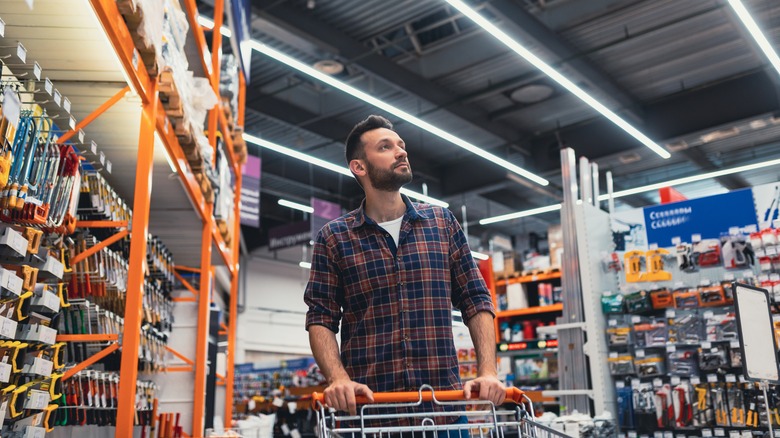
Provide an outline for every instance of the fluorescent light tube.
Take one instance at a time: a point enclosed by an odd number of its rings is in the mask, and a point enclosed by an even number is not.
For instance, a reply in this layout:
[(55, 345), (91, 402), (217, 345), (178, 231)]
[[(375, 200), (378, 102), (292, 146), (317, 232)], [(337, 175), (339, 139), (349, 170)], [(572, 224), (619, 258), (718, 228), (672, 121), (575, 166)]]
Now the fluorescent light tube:
[[(711, 179), (719, 177), (747, 171), (760, 169), (773, 166), (780, 165), (780, 159), (765, 161), (706, 173), (667, 181), (624, 190), (613, 193), (613, 198), (618, 198), (651, 191), (666, 187), (671, 187), (694, 182)], [(479, 223), (483, 225), (534, 215), (561, 209), (561, 203), (549, 206), (532, 209), (519, 212), (492, 217), (480, 220)], [(604, 201), (610, 199), (608, 194), (599, 195), (599, 201)]]
[(509, 36), (461, 0), (447, 0), (447, 2), (509, 48), (583, 101), (664, 159), (670, 158), (671, 154), (663, 148), (582, 89)]
[(319, 71), (308, 65), (256, 40), (252, 40), (246, 43), (254, 50), (348, 94), (400, 118), (426, 131), (508, 170), (543, 186), (549, 185), (549, 181), (506, 160), (501, 158), (474, 145), (413, 115), (360, 90)]
[(780, 58), (771, 45), (750, 14), (740, 0), (729, 0), (729, 3), (736, 13), (751, 35), (777, 71), (780, 75)]
[(525, 217), (548, 212), (556, 211), (561, 209), (561, 204), (556, 204), (554, 205), (546, 206), (503, 215), (482, 219), (481, 219), (478, 224), (485, 225), (508, 220)]
[(278, 204), (286, 207), (302, 211), (308, 213), (313, 213), (314, 211), (313, 207), (298, 203), (283, 199), (279, 199)]
[[(200, 25), (209, 29), (213, 29), (214, 25), (214, 21), (212, 19), (199, 15), (197, 20)], [(220, 33), (224, 36), (228, 38), (232, 37), (232, 31), (226, 26), (221, 26)]]
[(471, 251), (471, 254), (473, 258), (480, 260), (488, 260), (489, 258), (490, 257), (486, 254), (479, 252), (475, 251)]
[[(276, 152), (285, 155), (289, 156), (349, 177), (355, 177), (346, 167), (340, 166), (277, 144), (246, 133), (242, 136), (245, 141)], [(446, 202), (405, 188), (401, 188), (401, 193), (418, 200), (446, 208), (450, 205)]]
[(311, 269), (311, 263), (309, 262), (304, 262), (302, 261), (298, 263), (301, 268), (307, 269)]

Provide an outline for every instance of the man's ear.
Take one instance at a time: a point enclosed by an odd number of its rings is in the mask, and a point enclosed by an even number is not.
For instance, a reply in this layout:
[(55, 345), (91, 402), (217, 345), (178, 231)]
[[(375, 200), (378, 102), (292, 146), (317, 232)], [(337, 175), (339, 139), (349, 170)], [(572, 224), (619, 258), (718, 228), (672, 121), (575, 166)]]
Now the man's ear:
[(366, 175), (367, 172), (364, 163), (359, 159), (353, 159), (349, 164), (350, 171), (357, 176), (362, 176)]

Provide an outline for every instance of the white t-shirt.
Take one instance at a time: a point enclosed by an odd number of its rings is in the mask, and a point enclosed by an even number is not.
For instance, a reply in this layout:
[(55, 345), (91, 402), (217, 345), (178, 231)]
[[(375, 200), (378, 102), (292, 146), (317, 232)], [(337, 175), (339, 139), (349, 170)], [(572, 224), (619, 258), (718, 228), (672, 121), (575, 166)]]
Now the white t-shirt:
[(401, 224), (402, 224), (403, 216), (387, 222), (378, 223), (378, 225), (387, 231), (393, 238), (397, 248), (399, 239)]

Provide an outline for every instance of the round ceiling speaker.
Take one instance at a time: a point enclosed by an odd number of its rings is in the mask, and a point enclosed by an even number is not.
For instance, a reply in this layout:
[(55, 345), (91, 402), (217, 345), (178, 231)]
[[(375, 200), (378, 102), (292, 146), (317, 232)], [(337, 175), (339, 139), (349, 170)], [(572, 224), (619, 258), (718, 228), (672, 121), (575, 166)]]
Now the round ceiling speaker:
[(530, 84), (518, 88), (511, 92), (510, 97), (514, 101), (522, 103), (534, 103), (539, 102), (548, 98), (553, 94), (553, 88), (547, 85), (541, 84)]

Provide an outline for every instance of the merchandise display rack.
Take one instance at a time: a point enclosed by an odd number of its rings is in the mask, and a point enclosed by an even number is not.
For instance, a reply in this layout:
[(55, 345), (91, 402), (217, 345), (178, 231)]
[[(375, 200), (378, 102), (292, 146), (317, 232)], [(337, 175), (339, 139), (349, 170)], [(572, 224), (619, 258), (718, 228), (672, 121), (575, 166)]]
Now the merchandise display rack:
[[(218, 385), (225, 385), (224, 419), (232, 419), (233, 371), (236, 338), (240, 213), (241, 166), (235, 152), (228, 119), (218, 103), (209, 111), (207, 128), (209, 141), (216, 154), (218, 146), (217, 133), (221, 131), (224, 148), (234, 178), (233, 221), (229, 225), (233, 237), (229, 245), (216, 225), (212, 202), (205, 197), (159, 97), (159, 80), (148, 73), (115, 0), (88, 0), (100, 27), (115, 52), (128, 85), (77, 124), (71, 117), (70, 129), (59, 137), (57, 143), (75, 142), (76, 135), (83, 143), (84, 130), (132, 90), (141, 102), (141, 119), (132, 193), (132, 228), (129, 221), (83, 221), (74, 223), (76, 228), (102, 228), (116, 230), (114, 234), (70, 261), (73, 265), (117, 241), (128, 240), (129, 246), (123, 332), (112, 334), (59, 334), (56, 342), (108, 342), (108, 346), (63, 373), (61, 380), (67, 380), (121, 348), (122, 352), (116, 399), (116, 436), (128, 436), (136, 421), (139, 365), (139, 355), (135, 353), (142, 347), (142, 331), (145, 281), (149, 239), (155, 136), (159, 137), (198, 220), (202, 223), (201, 238), (200, 267), (176, 266), (176, 270), (199, 276), (199, 289), (195, 289), (177, 271), (174, 276), (196, 297), (176, 298), (172, 301), (196, 301), (198, 310), (195, 357), (189, 358), (167, 346), (166, 351), (191, 365), (187, 367), (168, 367), (165, 372), (194, 371), (192, 415), (192, 436), (202, 436), (204, 429), (206, 378), (208, 368), (207, 347), (209, 332), (209, 312), (212, 302), (214, 272), (212, 247), (230, 275), (230, 289), (226, 321), (220, 334), (227, 335), (226, 374), (218, 377)], [(212, 45), (217, 50), (209, 51), (204, 31), (197, 22), (198, 14), (194, 0), (182, 0), (204, 68), (204, 75), (210, 83), (215, 94), (219, 96), (222, 36), (214, 31)], [(239, 102), (236, 126), (243, 126), (245, 81), (239, 73)], [(222, 26), (223, 0), (216, 0), (215, 5), (216, 29)], [(152, 421), (156, 421), (157, 408), (155, 399), (154, 412), (150, 411)], [(37, 53), (39, 62), (46, 66), (46, 58)], [(13, 5), (13, 11), (20, 11), (19, 5)]]

